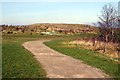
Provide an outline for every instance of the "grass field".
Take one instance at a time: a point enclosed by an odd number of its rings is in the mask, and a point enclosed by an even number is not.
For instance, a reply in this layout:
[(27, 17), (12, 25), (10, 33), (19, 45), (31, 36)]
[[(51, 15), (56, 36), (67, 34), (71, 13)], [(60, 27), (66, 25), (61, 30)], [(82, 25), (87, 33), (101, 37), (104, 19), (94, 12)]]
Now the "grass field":
[(112, 61), (109, 59), (101, 55), (97, 55), (100, 53), (94, 52), (94, 51), (81, 48), (76, 45), (73, 45), (63, 44), (63, 42), (65, 43), (66, 41), (66, 43), (71, 39), (66, 40), (68, 39), (60, 39), (62, 40), (57, 39), (59, 40), (48, 41), (50, 42), (45, 42), (44, 44), (55, 50), (60, 52), (66, 55), (70, 56), (79, 60), (81, 60), (85, 63), (95, 67), (99, 68), (105, 72), (106, 73), (113, 77), (120, 77), (119, 75), (118, 64), (116, 62)]
[(31, 34), (3, 34), (2, 37), (3, 38), (2, 41), (2, 74), (3, 78), (31, 78), (46, 77), (46, 74), (41, 65), (39, 64), (38, 63), (32, 54), (28, 51), (22, 47), (22, 44), (27, 41), (35, 40), (40, 39), (59, 39), (64, 38), (69, 39), (67, 38), (73, 39), (79, 36), (80, 35), (75, 35), (71, 36), (67, 35), (57, 36), (51, 36), (45, 35), (35, 34), (29, 35)]
[(6, 34), (3, 34), (2, 47), (2, 77), (5, 78), (42, 78), (46, 77), (46, 73), (43, 69), (41, 65), (37, 62), (33, 55), (22, 47), (22, 43), (26, 42), (27, 41), (34, 40), (38, 39), (40, 35), (35, 35), (23, 34), (25, 35), (21, 34), (13, 34), (15, 35), (8, 34), (10, 35)]
[(43, 78), (46, 77), (46, 73), (43, 69), (41, 65), (39, 64), (38, 63), (32, 54), (28, 51), (22, 47), (22, 44), (27, 41), (42, 39), (53, 39), (53, 40), (49, 42), (45, 42), (46, 45), (66, 55), (71, 56), (74, 58), (81, 60), (83, 60), (83, 62), (92, 66), (98, 67), (99, 68), (103, 70), (108, 74), (111, 76), (116, 77), (118, 77), (118, 64), (113, 61), (110, 60), (106, 58), (99, 56), (98, 53), (93, 51), (84, 49), (79, 47), (75, 45), (72, 45), (62, 44), (63, 42), (67, 42), (71, 40), (73, 40), (77, 38), (80, 38), (94, 36), (93, 34), (85, 34), (69, 35), (55, 36), (51, 35), (51, 36), (46, 35), (32, 34), (34, 35), (26, 34), (3, 34), (2, 45), (2, 72), (3, 78), (41, 78), (39, 77)]

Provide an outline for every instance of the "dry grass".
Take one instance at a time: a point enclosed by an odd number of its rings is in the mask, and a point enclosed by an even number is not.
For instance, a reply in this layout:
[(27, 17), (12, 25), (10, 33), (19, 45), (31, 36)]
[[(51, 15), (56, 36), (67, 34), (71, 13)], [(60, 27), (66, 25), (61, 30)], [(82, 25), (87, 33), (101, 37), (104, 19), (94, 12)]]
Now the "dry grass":
[[(108, 43), (107, 44), (105, 42), (99, 41), (95, 41), (95, 45), (93, 47), (93, 42), (89, 40), (88, 41), (84, 40), (75, 40), (68, 43), (70, 44), (74, 44), (79, 45), (85, 48), (86, 49), (90, 49), (98, 52), (102, 54), (106, 54), (108, 56), (112, 58), (118, 58), (118, 54), (117, 56), (118, 53), (116, 49), (117, 48), (117, 44), (115, 43), (110, 42)], [(103, 49), (104, 50), (104, 46), (106, 50), (104, 53)], [(105, 45), (105, 43), (106, 44), (106, 48)]]

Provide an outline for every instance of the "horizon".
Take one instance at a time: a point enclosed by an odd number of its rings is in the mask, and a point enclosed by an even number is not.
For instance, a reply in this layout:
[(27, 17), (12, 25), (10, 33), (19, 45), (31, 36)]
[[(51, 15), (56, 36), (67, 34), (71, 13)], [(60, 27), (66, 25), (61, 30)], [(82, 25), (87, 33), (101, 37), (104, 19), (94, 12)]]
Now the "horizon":
[[(103, 6), (110, 2), (71, 2), (73, 3), (69, 2), (31, 2), (33, 3), (29, 2), (5, 2), (3, 3), (2, 4), (2, 23), (0, 23), (0, 24), (15, 25), (26, 25), (38, 23), (57, 23), (74, 24), (85, 24), (92, 25), (92, 24), (97, 22), (98, 20), (98, 16), (99, 16)], [(118, 2), (112, 2), (113, 6), (117, 7), (116, 4), (118, 5)]]
[(96, 26), (92, 24), (88, 24), (76, 23), (33, 23), (31, 24), (0, 24), (1, 25), (6, 25), (11, 26), (9, 25), (16, 26), (25, 26), (29, 25), (42, 24), (73, 24), (78, 25), (76, 24), (81, 25), (79, 24), (84, 25)]

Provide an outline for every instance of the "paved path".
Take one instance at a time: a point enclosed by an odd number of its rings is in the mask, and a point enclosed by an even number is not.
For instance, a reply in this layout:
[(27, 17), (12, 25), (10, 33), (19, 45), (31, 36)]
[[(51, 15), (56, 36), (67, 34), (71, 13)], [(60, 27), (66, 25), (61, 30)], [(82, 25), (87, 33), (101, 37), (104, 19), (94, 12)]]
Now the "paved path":
[(82, 62), (82, 61), (74, 59), (74, 58), (67, 56), (51, 49), (43, 44), (44, 41), (45, 43), (45, 40), (40, 40), (36, 41), (33, 41), (25, 42), (23, 45), (26, 49), (30, 51), (43, 67), (45, 70), (47, 74), (47, 77), (50, 78), (103, 78), (108, 75), (105, 74), (100, 70), (96, 68), (94, 68), (90, 66), (83, 63)]

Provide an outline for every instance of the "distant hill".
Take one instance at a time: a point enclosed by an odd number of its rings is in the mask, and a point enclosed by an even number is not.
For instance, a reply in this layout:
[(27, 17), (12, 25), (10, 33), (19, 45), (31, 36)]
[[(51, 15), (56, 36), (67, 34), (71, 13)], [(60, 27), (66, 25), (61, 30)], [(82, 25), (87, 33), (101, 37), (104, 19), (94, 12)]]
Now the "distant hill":
[(97, 27), (85, 24), (66, 24), (52, 23), (36, 23), (38, 24), (34, 24), (28, 25), (32, 27), (38, 26), (36, 27), (51, 27), (58, 28), (71, 29), (76, 29), (79, 28), (77, 29), (81, 28), (85, 28), (83, 29), (88, 28), (95, 28)]
[(36, 24), (24, 25), (20, 26), (6, 25), (2, 25), (2, 29), (1, 30), (6, 33), (10, 33), (9, 32), (13, 33), (13, 31), (17, 31), (17, 33), (20, 32), (24, 32), (22, 33), (28, 32), (32, 32), (39, 33), (49, 31), (55, 31), (65, 33), (69, 33), (69, 34), (73, 33), (71, 34), (82, 32), (94, 32), (98, 31), (98, 28), (94, 26), (83, 24), (67, 24), (53, 23), (38, 23)]

